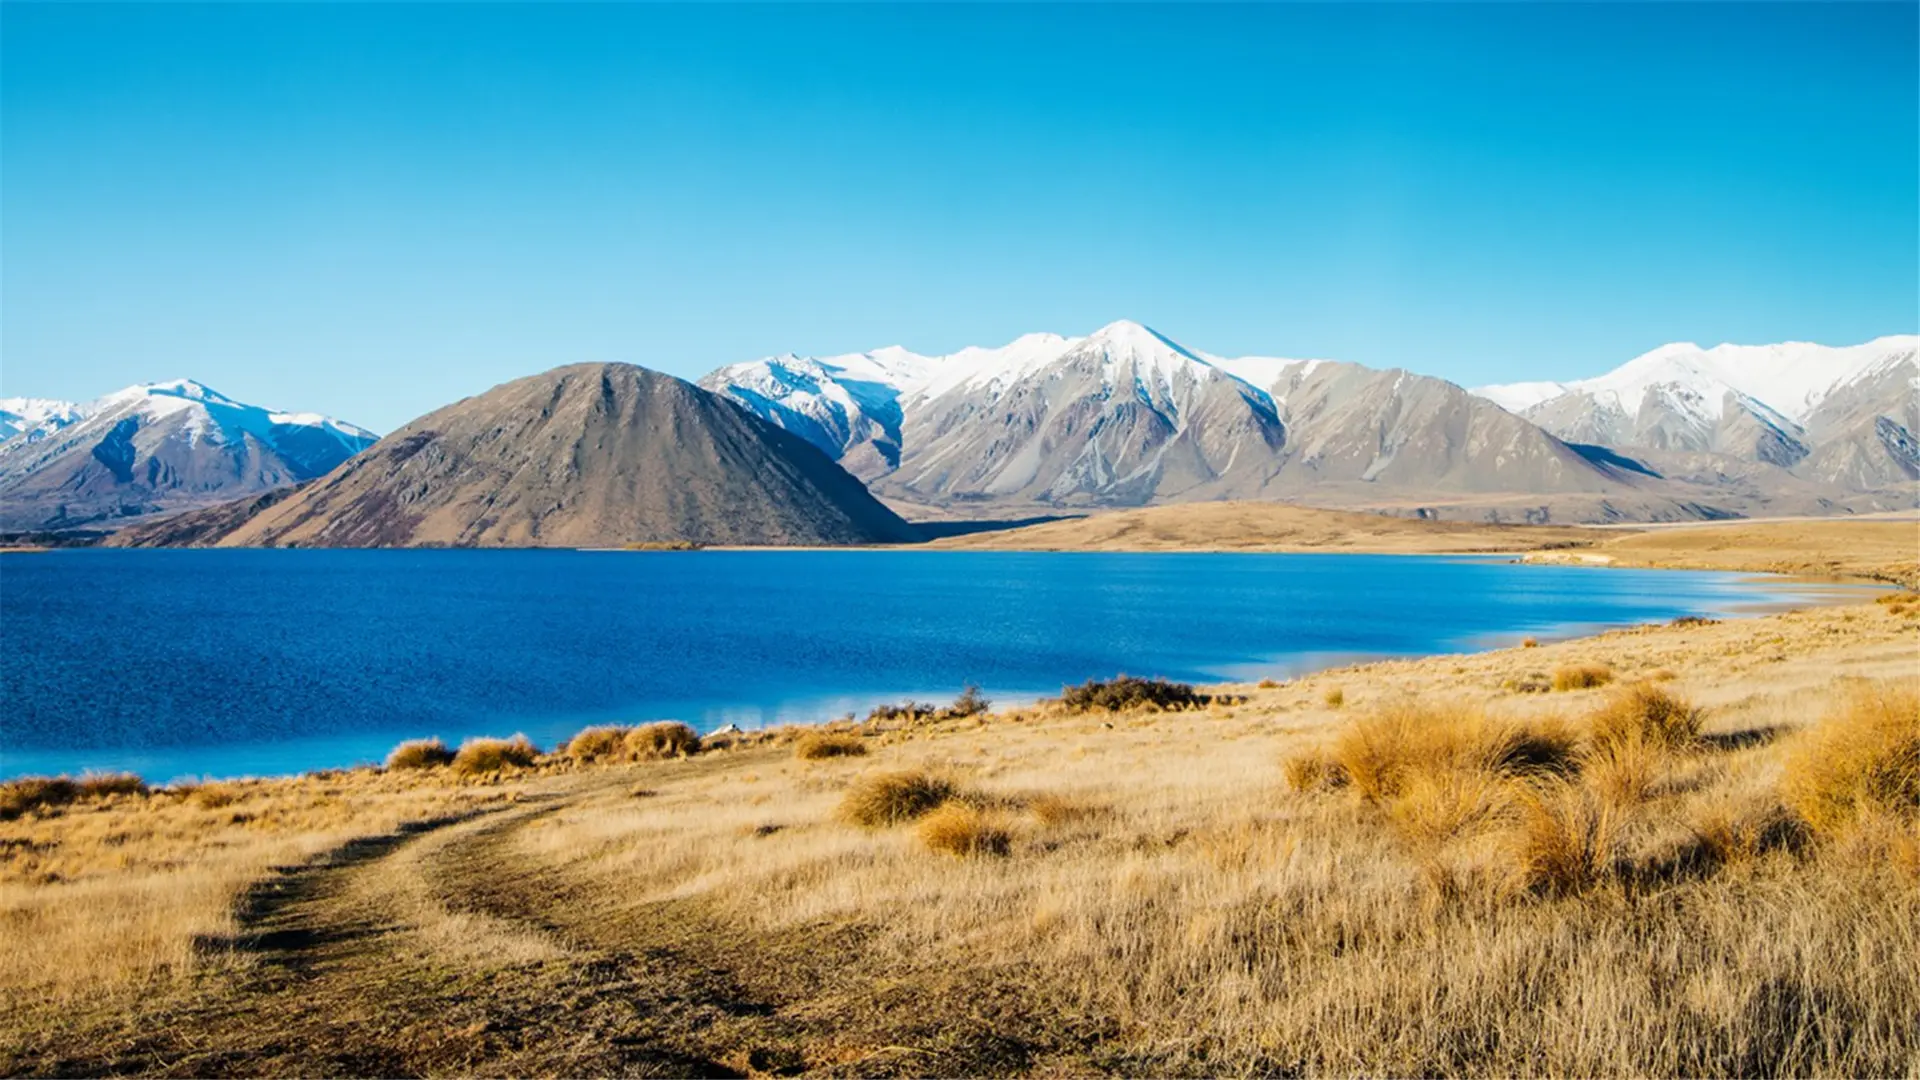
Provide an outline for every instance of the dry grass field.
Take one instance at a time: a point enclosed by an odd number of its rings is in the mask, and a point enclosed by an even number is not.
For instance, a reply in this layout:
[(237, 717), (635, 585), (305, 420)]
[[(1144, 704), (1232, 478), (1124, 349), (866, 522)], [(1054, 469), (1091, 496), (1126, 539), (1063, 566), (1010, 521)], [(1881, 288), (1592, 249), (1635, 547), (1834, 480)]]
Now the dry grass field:
[(1559, 644), (1345, 668), (1283, 683), (1218, 688), (1211, 704), (1175, 711), (1044, 708), (965, 715), (902, 711), (879, 723), (745, 737), (694, 751), (673, 731), (597, 732), (524, 765), (510, 742), (447, 764), (448, 749), (409, 749), (389, 769), (161, 792), (77, 793), (57, 806), (0, 805), (0, 1070), (10, 1074), (881, 1074), (1130, 1073), (1916, 1075), (1920, 1067), (1920, 602), (1919, 598), (1712, 623), (1637, 628)]
[(1608, 540), (1595, 550), (1620, 565), (1688, 569), (1736, 569), (1815, 576), (1862, 577), (1920, 587), (1920, 520), (1890, 520), (1806, 519), (1759, 523), (1725, 522), (1677, 528), (1652, 529)]

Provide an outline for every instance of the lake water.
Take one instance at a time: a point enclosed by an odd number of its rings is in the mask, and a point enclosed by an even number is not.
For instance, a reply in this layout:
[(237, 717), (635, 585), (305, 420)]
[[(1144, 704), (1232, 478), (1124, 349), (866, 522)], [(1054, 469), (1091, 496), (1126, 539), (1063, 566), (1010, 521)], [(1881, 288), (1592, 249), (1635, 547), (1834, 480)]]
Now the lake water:
[(524, 732), (545, 745), (593, 722), (681, 718), (699, 727), (816, 721), (905, 697), (945, 702), (970, 681), (1008, 703), (1057, 693), (1063, 684), (1124, 672), (1193, 681), (1281, 676), (1358, 657), (1439, 653), (1691, 614), (1726, 615), (1747, 604), (1791, 598), (1792, 586), (1739, 575), (1515, 565), (1495, 560), (1376, 556), (946, 552), (210, 551), (72, 551), (0, 556), (0, 776), (129, 768), (152, 779), (282, 773), (376, 761), (401, 739)]

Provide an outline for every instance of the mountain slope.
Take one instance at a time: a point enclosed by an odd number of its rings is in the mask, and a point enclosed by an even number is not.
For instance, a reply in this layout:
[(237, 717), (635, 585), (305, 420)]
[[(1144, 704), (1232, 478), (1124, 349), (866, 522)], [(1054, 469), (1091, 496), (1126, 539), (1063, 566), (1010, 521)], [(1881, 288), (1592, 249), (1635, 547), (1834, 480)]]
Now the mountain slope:
[(17, 398), (0, 398), (0, 442), (24, 433), (29, 440), (34, 440), (84, 418), (85, 408), (78, 403), (49, 399)]
[(371, 432), (313, 413), (285, 413), (237, 402), (189, 379), (130, 387), (63, 414), (64, 424), (47, 420), (0, 443), (0, 527), (11, 529), (53, 529), (117, 521), (203, 506), (320, 476), (374, 441)]
[(510, 382), (417, 419), (318, 481), (250, 517), (217, 540), (224, 546), (600, 546), (677, 541), (717, 544), (838, 544), (912, 540), (914, 531), (806, 441), (681, 380), (625, 364), (580, 364)]

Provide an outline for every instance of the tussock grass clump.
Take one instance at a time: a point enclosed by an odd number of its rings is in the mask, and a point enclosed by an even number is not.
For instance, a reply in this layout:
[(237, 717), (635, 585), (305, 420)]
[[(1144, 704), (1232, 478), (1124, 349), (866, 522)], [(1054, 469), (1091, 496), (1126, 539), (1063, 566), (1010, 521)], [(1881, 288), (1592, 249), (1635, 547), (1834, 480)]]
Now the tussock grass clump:
[(701, 747), (700, 737), (689, 725), (678, 721), (662, 721), (635, 727), (624, 736), (625, 753), (632, 759), (641, 761), (685, 757), (698, 753)]
[(84, 773), (77, 782), (78, 796), (82, 798), (97, 798), (115, 795), (146, 795), (149, 787), (140, 776), (129, 772)]
[(957, 788), (951, 781), (922, 770), (869, 774), (856, 782), (847, 793), (840, 806), (840, 816), (848, 822), (866, 828), (882, 828), (900, 824), (922, 817), (957, 795)]
[(64, 806), (79, 797), (79, 786), (66, 777), (28, 777), (0, 783), (0, 820), (11, 820), (32, 812)]
[(1797, 737), (1786, 758), (1782, 795), (1817, 834), (1832, 837), (1864, 817), (1890, 816), (1910, 828), (1920, 815), (1920, 690), (1913, 685), (1880, 685), (1853, 688), (1818, 725)]
[(1343, 688), (1338, 686), (1328, 689), (1323, 696), (1323, 702), (1328, 708), (1339, 709), (1345, 705), (1345, 693)]
[(477, 775), (498, 773), (508, 768), (523, 768), (533, 766), (538, 756), (538, 749), (523, 735), (516, 735), (509, 739), (479, 737), (470, 739), (463, 743), (451, 763), (452, 770), (463, 775)]
[(616, 725), (601, 725), (583, 729), (568, 740), (561, 749), (566, 756), (577, 762), (588, 762), (617, 759), (625, 754), (625, 741), (631, 729)]
[(1315, 750), (1294, 755), (1285, 759), (1282, 766), (1284, 778), (1290, 790), (1303, 793), (1323, 791), (1345, 786), (1348, 781), (1348, 776), (1343, 766), (1331, 759), (1324, 750)]
[(406, 741), (395, 747), (386, 759), (385, 767), (391, 770), (422, 769), (437, 768), (451, 764), (455, 758), (454, 752), (439, 738)]
[(1519, 824), (1512, 834), (1513, 884), (1517, 890), (1551, 898), (1584, 894), (1611, 878), (1616, 873), (1621, 821), (1616, 813), (1591, 791), (1567, 784), (1557, 784), (1523, 791), (1517, 801)]
[(962, 857), (991, 855), (1004, 857), (1011, 850), (1012, 833), (994, 817), (988, 813), (962, 802), (948, 800), (922, 817), (916, 829), (916, 837), (930, 850)]
[(1718, 625), (1720, 620), (1708, 617), (1695, 615), (1684, 615), (1672, 619), (1669, 625), (1676, 628), (1688, 628)]
[(1084, 684), (1064, 688), (1060, 700), (1069, 713), (1120, 712), (1135, 709), (1158, 711), (1176, 711), (1205, 708), (1214, 699), (1209, 695), (1197, 693), (1190, 684), (1171, 682), (1162, 678), (1147, 679), (1123, 675), (1110, 680), (1090, 680)]
[(1664, 769), (1667, 754), (1661, 744), (1636, 735), (1632, 737), (1597, 741), (1589, 747), (1581, 762), (1581, 772), (1588, 785), (1611, 806), (1622, 808), (1636, 806), (1648, 800)]
[(869, 752), (866, 741), (858, 736), (846, 733), (828, 732), (810, 732), (796, 740), (794, 746), (794, 757), (803, 760), (817, 760), (841, 757), (864, 756)]
[(241, 801), (246, 794), (240, 784), (222, 782), (189, 783), (174, 789), (195, 805), (205, 809), (221, 809)]
[(1059, 796), (1050, 794), (1036, 797), (1026, 801), (1025, 808), (1042, 827), (1051, 828), (1072, 824), (1095, 816), (1096, 809), (1083, 803)]
[(1612, 681), (1613, 677), (1612, 669), (1606, 665), (1590, 663), (1586, 664), (1564, 665), (1553, 670), (1552, 683), (1554, 691), (1563, 692), (1600, 687)]
[(1667, 750), (1681, 750), (1695, 745), (1699, 741), (1702, 713), (1684, 699), (1650, 683), (1643, 682), (1615, 689), (1603, 705), (1591, 715), (1589, 723), (1594, 746), (1603, 748), (1629, 741), (1642, 741)]
[(1455, 771), (1482, 772), (1502, 776), (1563, 775), (1575, 769), (1576, 738), (1562, 725), (1548, 720), (1530, 723), (1492, 718), (1472, 706), (1401, 703), (1379, 708), (1346, 729), (1331, 747), (1331, 757), (1362, 796), (1375, 802), (1400, 795), (1410, 777)]

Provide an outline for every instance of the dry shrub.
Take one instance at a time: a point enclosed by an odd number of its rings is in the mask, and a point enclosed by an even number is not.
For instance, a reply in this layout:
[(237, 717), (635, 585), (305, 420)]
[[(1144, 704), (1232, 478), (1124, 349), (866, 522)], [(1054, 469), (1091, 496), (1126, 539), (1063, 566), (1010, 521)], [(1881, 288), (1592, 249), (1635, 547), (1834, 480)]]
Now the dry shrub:
[(917, 837), (928, 849), (961, 857), (983, 855), (1005, 856), (1010, 852), (1012, 833), (991, 814), (959, 801), (948, 801), (927, 813), (916, 828)]
[(1638, 683), (1614, 690), (1606, 701), (1589, 719), (1592, 740), (1597, 748), (1636, 739), (1669, 750), (1686, 749), (1698, 741), (1703, 714), (1684, 699), (1650, 683)]
[(676, 721), (662, 721), (639, 726), (626, 733), (624, 740), (625, 753), (634, 760), (656, 760), (689, 756), (700, 751), (700, 737), (689, 725)]
[(1787, 757), (1781, 789), (1788, 802), (1817, 834), (1829, 836), (1843, 831), (1864, 816), (1883, 815), (1912, 825), (1920, 813), (1920, 691), (1913, 685), (1878, 684), (1853, 688), (1818, 725), (1797, 737)]
[(939, 712), (936, 706), (929, 703), (908, 700), (895, 704), (884, 704), (874, 707), (869, 713), (866, 721), (870, 724), (882, 724), (895, 723), (912, 724), (934, 719)]
[(952, 781), (921, 770), (898, 771), (864, 776), (850, 788), (840, 806), (840, 816), (851, 823), (866, 828), (880, 828), (900, 824), (923, 816), (956, 796), (957, 790)]
[(518, 734), (509, 739), (480, 737), (467, 740), (460, 748), (451, 763), (452, 769), (464, 775), (494, 774), (510, 767), (523, 768), (533, 766), (538, 756), (538, 750), (525, 736)]
[(1324, 791), (1344, 787), (1349, 780), (1344, 767), (1330, 758), (1323, 748), (1287, 757), (1282, 766), (1284, 779), (1291, 790), (1304, 793)]
[(71, 780), (64, 777), (28, 777), (0, 783), (0, 820), (12, 820), (32, 811), (39, 811), (63, 806), (79, 797), (79, 787)]
[(1688, 628), (1718, 625), (1720, 620), (1708, 617), (1695, 615), (1684, 615), (1672, 619), (1669, 625), (1676, 628)]
[(1540, 643), (1535, 637), (1527, 637), (1521, 643), (1521, 647), (1529, 649), (1538, 648)]
[(202, 783), (191, 783), (172, 789), (184, 796), (195, 805), (205, 809), (220, 809), (241, 801), (245, 795), (244, 787), (234, 783), (206, 782)]
[(1492, 718), (1472, 706), (1400, 703), (1375, 710), (1342, 733), (1333, 744), (1331, 756), (1363, 798), (1379, 801), (1399, 795), (1408, 779), (1417, 774), (1434, 775), (1450, 771), (1475, 771), (1510, 777), (1569, 773), (1574, 767), (1575, 737), (1563, 726), (1553, 721), (1525, 722)]
[(990, 709), (991, 703), (978, 686), (969, 683), (943, 713), (943, 717), (963, 718), (985, 713)]
[(1261, 679), (1257, 685), (1257, 689), (1268, 690), (1280, 688), (1283, 684), (1279, 681), (1269, 677)]
[(395, 747), (386, 760), (386, 769), (420, 769), (435, 768), (451, 764), (455, 758), (454, 752), (439, 738), (405, 741)]
[(1191, 685), (1158, 678), (1148, 679), (1122, 675), (1112, 680), (1090, 680), (1083, 685), (1063, 688), (1061, 702), (1069, 712), (1119, 712), (1138, 708), (1156, 711), (1175, 711), (1204, 708), (1214, 699), (1209, 695), (1197, 693)]
[(1620, 823), (1613, 810), (1590, 791), (1564, 783), (1522, 791), (1517, 801), (1520, 819), (1512, 837), (1513, 883), (1517, 890), (1553, 897), (1581, 895), (1607, 880), (1615, 870)]
[(1323, 702), (1328, 708), (1338, 709), (1344, 706), (1345, 702), (1344, 688), (1336, 686), (1328, 689), (1323, 696)]
[(1553, 690), (1562, 692), (1600, 687), (1610, 682), (1614, 676), (1611, 668), (1605, 665), (1589, 663), (1562, 666), (1554, 670), (1552, 678)]
[(145, 795), (148, 791), (148, 786), (140, 776), (129, 772), (83, 774), (77, 783), (78, 795), (82, 798), (98, 798), (113, 795)]
[(625, 754), (625, 741), (630, 732), (630, 728), (614, 725), (588, 727), (577, 733), (564, 744), (562, 751), (567, 757), (579, 762), (589, 762), (601, 760), (617, 760)]
[(1896, 606), (1920, 604), (1920, 592), (1904, 591), (1883, 595), (1877, 598), (1875, 602), (1882, 605)]
[(798, 738), (794, 745), (794, 757), (803, 760), (816, 760), (840, 757), (863, 756), (869, 752), (865, 740), (853, 734), (826, 732), (812, 732)]

